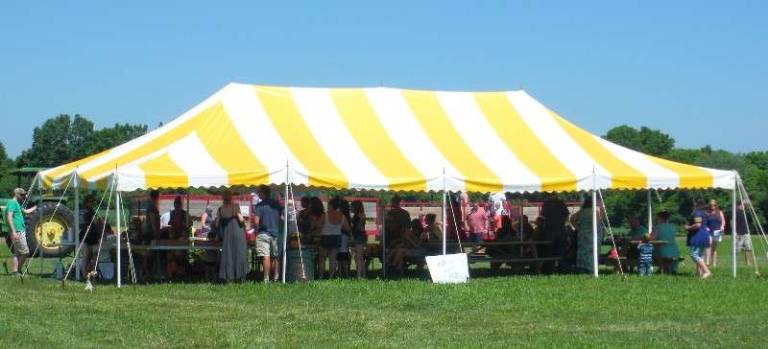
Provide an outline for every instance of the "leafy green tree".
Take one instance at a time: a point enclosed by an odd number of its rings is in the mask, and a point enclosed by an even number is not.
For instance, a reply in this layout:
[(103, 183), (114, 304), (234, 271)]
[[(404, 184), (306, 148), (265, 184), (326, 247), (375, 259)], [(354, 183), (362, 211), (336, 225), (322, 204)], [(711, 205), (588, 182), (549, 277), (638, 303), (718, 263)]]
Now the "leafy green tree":
[(82, 156), (78, 157), (79, 158), (109, 149), (146, 134), (147, 130), (147, 125), (141, 125), (119, 124), (120, 123), (114, 125), (114, 127), (101, 129), (93, 132), (87, 140), (85, 148), (87, 153)]
[(674, 146), (674, 140), (668, 135), (658, 130), (648, 128), (643, 126), (638, 130), (626, 125), (622, 125), (609, 130), (604, 138), (610, 141), (628, 148), (640, 151), (649, 155), (660, 156), (668, 153)]
[(13, 162), (9, 159), (8, 159), (6, 150), (4, 144), (0, 141), (0, 197), (8, 197), (15, 186), (15, 181), (10, 172), (13, 166)]
[(51, 167), (82, 158), (90, 155), (119, 145), (146, 133), (147, 125), (116, 124), (112, 127), (95, 130), (92, 122), (86, 118), (76, 114), (73, 118), (65, 113), (44, 122), (41, 126), (35, 128), (33, 132), (33, 142), (30, 148), (22, 152), (17, 161), (18, 167)]

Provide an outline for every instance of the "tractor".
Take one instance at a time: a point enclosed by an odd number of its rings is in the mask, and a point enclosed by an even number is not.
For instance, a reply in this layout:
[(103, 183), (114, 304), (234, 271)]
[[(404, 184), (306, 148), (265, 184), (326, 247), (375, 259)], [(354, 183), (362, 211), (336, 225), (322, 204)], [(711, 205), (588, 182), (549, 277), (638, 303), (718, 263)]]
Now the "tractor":
[[(71, 253), (77, 240), (73, 212), (66, 205), (66, 197), (56, 196), (62, 194), (58, 191), (42, 192), (33, 187), (27, 202), (27, 207), (38, 205), (38, 210), (26, 217), (27, 241), (31, 253), (36, 252), (35, 256), (52, 257), (64, 257)], [(27, 188), (36, 174), (43, 169), (37, 168), (19, 168), (9, 172), (17, 177), (17, 187)], [(5, 216), (3, 216), (0, 223), (3, 237), (9, 233)], [(4, 212), (6, 202), (11, 198), (0, 198), (0, 209)], [(0, 193), (4, 196), (9, 193)], [(55, 207), (60, 203), (59, 208)]]

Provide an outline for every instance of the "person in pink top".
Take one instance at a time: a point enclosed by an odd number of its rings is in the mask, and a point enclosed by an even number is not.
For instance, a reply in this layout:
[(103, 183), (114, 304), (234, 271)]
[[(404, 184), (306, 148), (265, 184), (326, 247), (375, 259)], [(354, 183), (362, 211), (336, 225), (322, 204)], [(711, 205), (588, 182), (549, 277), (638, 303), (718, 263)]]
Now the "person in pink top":
[(478, 201), (472, 208), (469, 214), (467, 219), (469, 227), (471, 233), (471, 237), (472, 241), (478, 243), (482, 241), (487, 235), (488, 230), (487, 221), (488, 214), (485, 208), (485, 203), (482, 201)]
[(465, 191), (460, 191), (459, 194), (459, 206), (461, 213), (462, 221), (463, 219), (462, 226), (465, 237), (469, 238), (470, 230), (468, 218), (470, 213), (470, 203), (468, 193)]

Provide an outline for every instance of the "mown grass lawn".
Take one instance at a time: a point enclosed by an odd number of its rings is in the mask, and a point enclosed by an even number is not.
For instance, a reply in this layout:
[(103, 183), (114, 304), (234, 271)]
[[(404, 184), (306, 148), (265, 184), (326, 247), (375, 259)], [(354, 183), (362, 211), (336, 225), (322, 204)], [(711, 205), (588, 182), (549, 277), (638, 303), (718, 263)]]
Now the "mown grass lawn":
[[(687, 260), (681, 276), (621, 277), (610, 275), (596, 279), (586, 276), (524, 276), (474, 279), (463, 285), (434, 285), (422, 280), (378, 281), (337, 280), (299, 284), (167, 284), (134, 286), (118, 289), (108, 285), (99, 285), (93, 293), (85, 292), (82, 283), (70, 282), (64, 289), (59, 282), (32, 276), (23, 282), (9, 276), (0, 276), (0, 325), (0, 348), (31, 347), (94, 347), (117, 346), (164, 347), (577, 347), (765, 347), (768, 339), (768, 280), (755, 278), (753, 269), (741, 267), (739, 279), (730, 278), (728, 240), (721, 249), (721, 266), (712, 280), (701, 281), (692, 276), (691, 263)], [(768, 272), (765, 253), (760, 252), (763, 273)]]

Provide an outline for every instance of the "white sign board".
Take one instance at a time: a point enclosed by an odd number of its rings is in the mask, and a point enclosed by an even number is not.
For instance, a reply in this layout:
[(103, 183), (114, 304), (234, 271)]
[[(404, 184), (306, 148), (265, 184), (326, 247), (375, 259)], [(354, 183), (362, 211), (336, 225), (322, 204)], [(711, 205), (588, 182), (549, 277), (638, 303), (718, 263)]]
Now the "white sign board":
[(467, 254), (463, 253), (458, 254), (452, 254), (432, 256), (427, 256), (426, 260), (432, 279), (434, 283), (465, 283), (469, 278), (469, 274)]

